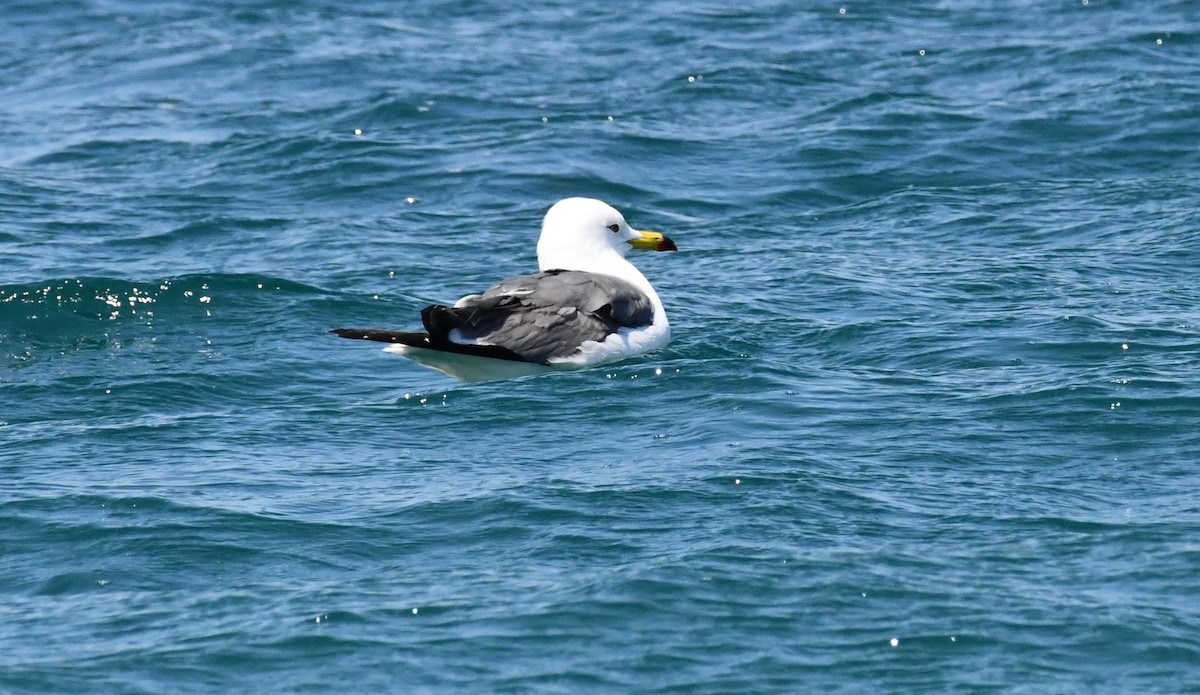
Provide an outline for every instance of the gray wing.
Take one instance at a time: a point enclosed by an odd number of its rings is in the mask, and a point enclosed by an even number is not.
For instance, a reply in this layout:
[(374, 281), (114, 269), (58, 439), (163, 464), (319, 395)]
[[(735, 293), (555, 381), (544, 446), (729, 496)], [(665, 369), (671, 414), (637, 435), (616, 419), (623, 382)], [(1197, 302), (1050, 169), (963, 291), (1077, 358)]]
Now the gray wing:
[(586, 341), (601, 341), (619, 329), (646, 326), (653, 321), (653, 305), (647, 296), (630, 283), (611, 276), (577, 271), (552, 270), (505, 280), (488, 289), (484, 294), (465, 297), (453, 307), (431, 306), (421, 313), (432, 342), (490, 345), (506, 349), (527, 361), (544, 363), (551, 359), (572, 355)]

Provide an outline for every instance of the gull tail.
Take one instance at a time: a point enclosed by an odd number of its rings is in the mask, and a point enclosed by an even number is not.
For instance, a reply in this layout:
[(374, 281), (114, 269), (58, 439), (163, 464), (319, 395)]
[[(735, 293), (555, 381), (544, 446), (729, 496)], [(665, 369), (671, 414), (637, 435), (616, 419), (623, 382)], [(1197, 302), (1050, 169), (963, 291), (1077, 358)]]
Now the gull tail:
[(367, 340), (395, 344), (431, 351), (518, 362), (529, 362), (525, 358), (507, 348), (494, 345), (458, 344), (447, 339), (437, 340), (428, 333), (379, 329), (356, 329), (338, 328), (329, 332), (343, 338)]
[(380, 329), (355, 329), (339, 328), (329, 331), (343, 338), (366, 340), (389, 343), (398, 343), (415, 347), (432, 348), (428, 333), (386, 330)]
[(385, 351), (401, 354), (424, 366), (444, 373), (463, 382), (476, 382), (523, 377), (548, 372), (552, 368), (542, 364), (525, 361), (517, 354), (503, 347), (480, 345), (462, 345), (447, 341), (434, 342), (427, 333), (376, 329), (350, 329), (340, 328), (329, 332), (344, 338), (390, 343)]

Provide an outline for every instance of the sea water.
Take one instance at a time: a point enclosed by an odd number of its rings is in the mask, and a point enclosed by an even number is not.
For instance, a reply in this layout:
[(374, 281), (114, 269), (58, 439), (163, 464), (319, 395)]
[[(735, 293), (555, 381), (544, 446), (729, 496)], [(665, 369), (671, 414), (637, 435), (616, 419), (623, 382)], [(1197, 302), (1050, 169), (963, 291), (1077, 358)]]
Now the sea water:
[[(7, 3), (0, 39), (0, 685), (2, 693), (411, 692), (1193, 692), (1200, 688), (1200, 175), (1200, 13), (1187, 1), (664, 3), (92, 2)], [(466, 386), (370, 345), (329, 336), (331, 327), (419, 328), (419, 310), (534, 269), (539, 218), (555, 200), (576, 194), (606, 199), (637, 226), (670, 234), (679, 253), (632, 255), (665, 301), (675, 337), (665, 350), (602, 368)]]

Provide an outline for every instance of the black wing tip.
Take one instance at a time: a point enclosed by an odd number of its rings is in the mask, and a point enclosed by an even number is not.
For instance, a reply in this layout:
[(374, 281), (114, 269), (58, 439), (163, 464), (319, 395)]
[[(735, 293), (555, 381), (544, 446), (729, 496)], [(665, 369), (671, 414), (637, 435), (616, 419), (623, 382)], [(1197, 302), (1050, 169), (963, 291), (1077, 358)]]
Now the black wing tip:
[(399, 343), (413, 347), (436, 351), (496, 359), (506, 361), (529, 362), (537, 364), (546, 364), (527, 359), (505, 347), (486, 345), (464, 345), (446, 341), (434, 341), (427, 333), (394, 331), (374, 329), (353, 329), (337, 328), (328, 332), (343, 338), (375, 341), (395, 344)]
[(369, 335), (372, 331), (361, 329), (336, 328), (329, 331), (328, 332), (343, 338), (352, 339), (369, 339)]
[(373, 329), (359, 329), (337, 328), (329, 331), (329, 333), (348, 339), (367, 340), (390, 343), (400, 343), (412, 345), (417, 345), (428, 342), (428, 336), (423, 333)]

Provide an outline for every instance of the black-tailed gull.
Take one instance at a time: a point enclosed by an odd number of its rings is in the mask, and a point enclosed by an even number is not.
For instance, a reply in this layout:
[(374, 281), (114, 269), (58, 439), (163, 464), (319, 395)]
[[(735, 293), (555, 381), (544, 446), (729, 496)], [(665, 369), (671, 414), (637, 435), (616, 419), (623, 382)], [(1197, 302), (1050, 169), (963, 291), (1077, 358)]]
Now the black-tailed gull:
[(465, 296), (450, 307), (435, 304), (420, 311), (425, 332), (372, 329), (337, 329), (332, 332), (342, 337), (391, 343), (385, 350), (402, 354), (417, 362), (466, 382), (523, 376), (556, 369), (580, 368), (610, 362), (663, 347), (670, 339), (670, 328), (662, 302), (648, 280), (625, 256), (630, 248), (663, 251), (677, 249), (673, 241), (659, 233), (632, 229), (619, 211), (599, 200), (569, 197), (553, 205), (545, 216), (537, 246), (539, 273), (502, 280), (482, 294)]

